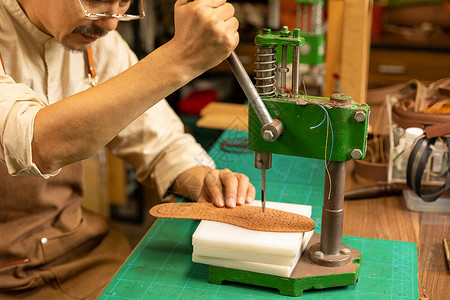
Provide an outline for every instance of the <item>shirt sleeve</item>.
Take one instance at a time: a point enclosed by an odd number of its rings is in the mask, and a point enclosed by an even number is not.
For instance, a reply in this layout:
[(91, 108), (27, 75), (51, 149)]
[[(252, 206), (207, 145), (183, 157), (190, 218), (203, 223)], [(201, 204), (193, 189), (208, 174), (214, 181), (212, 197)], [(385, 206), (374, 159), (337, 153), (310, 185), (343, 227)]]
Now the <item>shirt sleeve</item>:
[[(138, 181), (154, 190), (158, 197), (162, 199), (178, 175), (187, 169), (197, 166), (204, 166), (215, 167), (214, 162), (202, 147), (195, 140), (191, 135), (184, 132), (184, 126), (180, 119), (169, 105), (166, 100), (161, 100), (129, 125), (106, 146), (114, 155), (120, 157), (136, 169), (136, 177)], [(95, 51), (99, 56), (95, 58), (99, 65), (98, 71), (100, 82), (109, 78), (102, 78), (100, 74), (108, 74), (111, 70), (111, 65), (106, 62), (107, 57), (116, 57), (115, 68), (119, 68), (114, 72), (119, 72), (128, 68), (137, 62), (137, 58), (130, 48), (116, 32), (111, 32), (102, 43), (108, 43), (107, 47), (102, 47), (102, 51)]]
[(203, 148), (198, 144), (190, 134), (184, 133), (184, 127), (182, 122), (165, 100), (162, 100), (138, 118), (117, 136), (108, 146), (112, 153), (122, 158), (136, 168), (138, 181), (156, 190), (160, 199), (162, 199), (171, 185), (179, 174), (188, 169), (197, 166), (207, 166), (214, 168), (215, 166), (213, 161)]
[(59, 173), (59, 169), (49, 174), (43, 174), (33, 162), (31, 144), (33, 137), (35, 116), (39, 110), (46, 106), (46, 103), (39, 98), (34, 91), (24, 84), (15, 82), (12, 78), (6, 75), (1, 71), (0, 77), (0, 160), (7, 165), (8, 172), (12, 175), (30, 175), (42, 177), (46, 179)]

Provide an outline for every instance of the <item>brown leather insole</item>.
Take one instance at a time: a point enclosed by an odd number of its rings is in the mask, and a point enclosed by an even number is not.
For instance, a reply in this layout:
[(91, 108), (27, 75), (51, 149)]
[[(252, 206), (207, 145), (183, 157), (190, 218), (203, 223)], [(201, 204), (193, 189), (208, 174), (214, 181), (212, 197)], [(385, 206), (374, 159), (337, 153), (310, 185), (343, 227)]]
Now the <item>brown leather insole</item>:
[(299, 214), (268, 208), (264, 209), (267, 211), (262, 212), (260, 207), (244, 205), (233, 208), (221, 208), (217, 207), (211, 203), (165, 203), (154, 206), (150, 209), (150, 215), (161, 218), (189, 219), (217, 221), (230, 224), (252, 230), (272, 232), (307, 232), (313, 230), (315, 226), (314, 220), (305, 216)]

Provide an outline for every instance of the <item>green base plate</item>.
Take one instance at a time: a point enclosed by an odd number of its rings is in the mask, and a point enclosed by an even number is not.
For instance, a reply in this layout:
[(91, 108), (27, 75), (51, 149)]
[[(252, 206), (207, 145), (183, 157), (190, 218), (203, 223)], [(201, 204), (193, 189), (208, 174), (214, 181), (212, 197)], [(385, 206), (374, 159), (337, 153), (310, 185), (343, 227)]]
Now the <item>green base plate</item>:
[(283, 277), (222, 267), (214, 266), (209, 266), (209, 282), (215, 284), (222, 284), (223, 281), (237, 282), (241, 283), (261, 286), (278, 289), (281, 295), (292, 296), (301, 296), (304, 290), (315, 289), (321, 289), (342, 286), (352, 285), (356, 283), (359, 277), (361, 257), (361, 252), (345, 245), (345, 247), (351, 250), (352, 261), (342, 266), (336, 267), (328, 267), (320, 266), (311, 262), (308, 257), (308, 251), (310, 246), (320, 242), (320, 236), (315, 232), (303, 253), (292, 273), (290, 277)]

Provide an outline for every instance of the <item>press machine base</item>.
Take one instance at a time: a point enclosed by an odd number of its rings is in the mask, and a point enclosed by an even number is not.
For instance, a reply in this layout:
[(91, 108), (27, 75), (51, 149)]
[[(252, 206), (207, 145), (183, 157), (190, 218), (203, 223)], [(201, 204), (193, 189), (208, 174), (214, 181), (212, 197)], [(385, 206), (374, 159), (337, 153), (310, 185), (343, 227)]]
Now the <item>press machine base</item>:
[(281, 295), (290, 296), (301, 296), (305, 290), (316, 289), (320, 289), (352, 285), (356, 283), (359, 277), (361, 255), (361, 251), (342, 245), (342, 246), (351, 251), (350, 255), (352, 260), (351, 262), (338, 267), (324, 267), (311, 262), (308, 256), (309, 248), (320, 242), (320, 236), (314, 233), (311, 239), (293, 271), (290, 277), (284, 277), (253, 272), (214, 266), (209, 266), (209, 282), (215, 284), (221, 284), (225, 281), (242, 283), (278, 289)]

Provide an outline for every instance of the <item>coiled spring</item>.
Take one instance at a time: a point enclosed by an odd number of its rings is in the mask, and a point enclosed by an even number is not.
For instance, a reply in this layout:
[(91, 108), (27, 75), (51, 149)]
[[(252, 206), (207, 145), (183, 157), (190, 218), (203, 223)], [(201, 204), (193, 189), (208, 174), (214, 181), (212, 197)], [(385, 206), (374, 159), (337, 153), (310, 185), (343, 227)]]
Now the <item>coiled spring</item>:
[(256, 45), (256, 52), (255, 83), (255, 87), (257, 91), (261, 97), (274, 97), (276, 89), (274, 85), (275, 84), (276, 64), (276, 58), (275, 56), (276, 52), (275, 45)]

